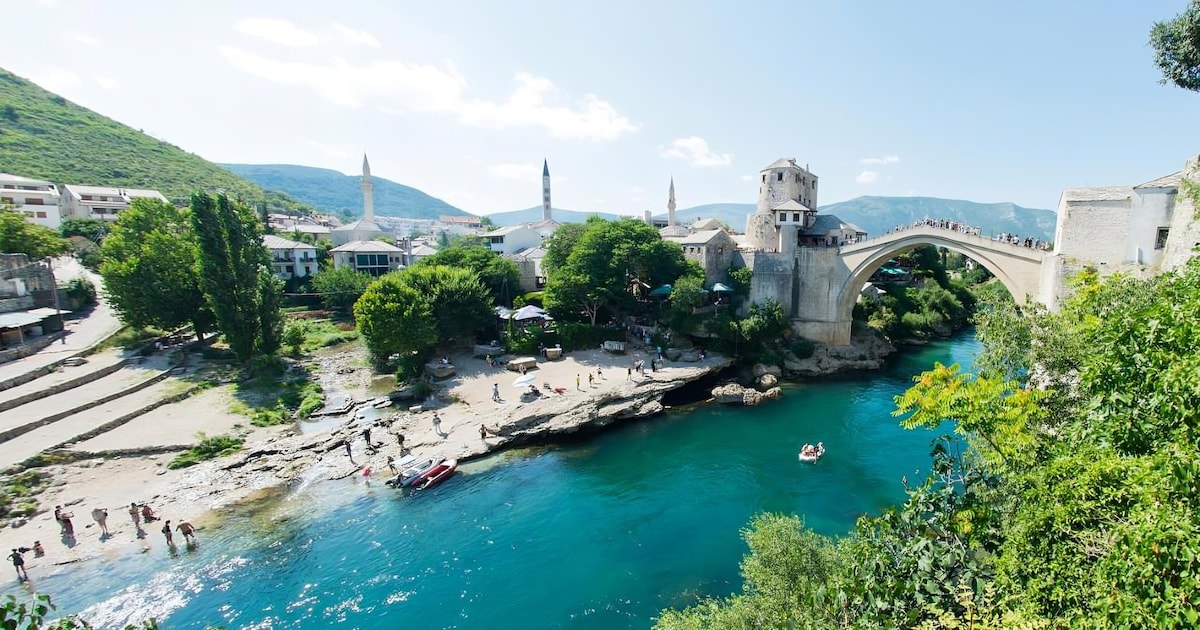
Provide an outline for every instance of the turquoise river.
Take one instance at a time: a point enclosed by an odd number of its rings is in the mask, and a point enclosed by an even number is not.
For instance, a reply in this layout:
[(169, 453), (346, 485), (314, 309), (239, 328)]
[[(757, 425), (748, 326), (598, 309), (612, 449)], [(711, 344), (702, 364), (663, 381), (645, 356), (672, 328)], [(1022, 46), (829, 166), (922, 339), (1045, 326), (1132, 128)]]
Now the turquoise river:
[[(336, 625), (352, 628), (648, 628), (662, 608), (684, 606), (700, 596), (729, 594), (742, 588), (737, 565), (746, 550), (739, 531), (756, 512), (771, 511), (802, 514), (810, 526), (827, 535), (846, 533), (861, 514), (877, 512), (902, 500), (901, 476), (924, 477), (933, 432), (901, 430), (892, 414), (893, 398), (934, 362), (970, 364), (980, 347), (970, 333), (907, 351), (883, 371), (786, 387), (784, 400), (753, 409), (702, 405), (616, 428), (569, 445), (518, 450), (463, 465), (461, 473), (423, 496), (403, 496), (377, 481), (350, 480), (310, 484), (227, 517), (222, 526), (202, 531), (199, 549), (171, 558), (157, 548), (148, 554), (119, 554), (35, 577), (35, 588), (52, 596), (61, 613), (80, 612), (98, 627), (117, 627), (126, 622), (155, 616), (165, 628), (321, 628)], [(797, 451), (805, 441), (824, 441), (828, 453), (816, 464), (798, 462)]]

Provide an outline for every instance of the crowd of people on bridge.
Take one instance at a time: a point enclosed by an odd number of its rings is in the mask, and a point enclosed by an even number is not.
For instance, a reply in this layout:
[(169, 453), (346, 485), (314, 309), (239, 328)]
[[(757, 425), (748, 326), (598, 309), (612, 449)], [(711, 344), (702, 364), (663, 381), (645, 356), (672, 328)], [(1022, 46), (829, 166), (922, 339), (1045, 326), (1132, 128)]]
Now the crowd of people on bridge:
[[(910, 226), (901, 224), (887, 230), (886, 234), (898, 233), (912, 228), (929, 227), (957, 232), (961, 234), (978, 237), (982, 236), (982, 228), (977, 226), (970, 226), (958, 221), (943, 219), (935, 219), (925, 218), (914, 221)], [(1023, 238), (1016, 234), (1000, 233), (995, 236), (993, 240), (1027, 248), (1047, 251), (1051, 249), (1051, 242), (1029, 237)]]

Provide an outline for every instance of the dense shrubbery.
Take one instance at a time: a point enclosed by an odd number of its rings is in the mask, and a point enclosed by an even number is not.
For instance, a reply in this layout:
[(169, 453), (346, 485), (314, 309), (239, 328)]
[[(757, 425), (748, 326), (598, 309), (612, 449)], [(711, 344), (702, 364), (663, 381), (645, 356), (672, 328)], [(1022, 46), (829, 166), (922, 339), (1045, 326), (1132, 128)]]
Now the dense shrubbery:
[(228, 455), (235, 453), (239, 450), (244, 442), (243, 438), (233, 436), (223, 435), (209, 437), (200, 432), (197, 436), (199, 440), (198, 444), (178, 455), (167, 464), (167, 468), (174, 469), (192, 466), (206, 460)]
[[(903, 283), (881, 283), (877, 285), (884, 293), (877, 302), (864, 297), (860, 299), (854, 310), (854, 318), (893, 338), (930, 335), (946, 336), (966, 325), (977, 304), (974, 281), (984, 281), (991, 276), (982, 266), (976, 266), (975, 270), (966, 270), (959, 254), (948, 254), (944, 258), (934, 246), (922, 246), (898, 258), (902, 264), (911, 268), (912, 281)], [(961, 270), (961, 279), (951, 278), (947, 267)]]
[(864, 628), (874, 627), (977, 628), (1026, 627), (1195, 627), (1200, 619), (1200, 504), (1200, 396), (1195, 377), (1200, 368), (1200, 258), (1180, 273), (1143, 281), (1119, 278), (1100, 284), (1094, 274), (1084, 274), (1059, 313), (992, 302), (978, 312), (978, 331), (985, 344), (977, 375), (942, 366), (915, 378), (915, 385), (896, 401), (905, 426), (937, 427), (950, 420), (954, 434), (935, 442), (931, 477), (909, 489), (905, 504), (880, 516), (863, 518), (848, 536), (835, 540), (816, 536), (794, 517), (758, 516), (744, 534), (751, 549), (743, 564), (744, 592), (727, 599), (705, 601), (685, 611), (666, 611), (657, 624), (659, 628), (748, 627)]

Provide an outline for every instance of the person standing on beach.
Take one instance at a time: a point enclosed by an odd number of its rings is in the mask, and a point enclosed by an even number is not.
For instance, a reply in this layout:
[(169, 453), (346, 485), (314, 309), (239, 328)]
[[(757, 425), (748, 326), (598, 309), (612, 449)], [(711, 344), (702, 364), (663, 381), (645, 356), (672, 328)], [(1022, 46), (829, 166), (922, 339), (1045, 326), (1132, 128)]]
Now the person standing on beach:
[(99, 525), (103, 536), (107, 536), (110, 535), (108, 530), (106, 521), (107, 519), (107, 509), (103, 508), (96, 508), (92, 510), (92, 517)]
[(499, 390), (498, 383), (493, 383), (492, 394), (492, 400), (496, 402), (500, 402), (500, 394)]
[(23, 555), (19, 549), (13, 549), (11, 554), (7, 557), (13, 562), (14, 568), (17, 573), (19, 580), (26, 581), (29, 579), (24, 564)]
[(61, 506), (55, 506), (54, 518), (59, 522), (63, 535), (69, 538), (73, 538), (74, 536), (72, 520), (73, 514), (62, 510)]
[(487, 435), (487, 431), (485, 426), (482, 423), (479, 428), (480, 435), (481, 439), (486, 439)]
[(349, 440), (346, 440), (344, 443), (345, 449), (348, 457), (353, 463), (353, 458), (351, 445)]
[(130, 504), (129, 512), (132, 521), (135, 526), (135, 529), (141, 529), (141, 514), (135, 502)]
[(195, 528), (189, 523), (185, 521), (178, 524), (177, 529), (181, 532), (184, 537), (186, 544), (191, 544), (195, 542), (194, 531), (195, 533)]
[(432, 418), (432, 422), (434, 426), (435, 430), (439, 435), (442, 433), (440, 427), (441, 423), (441, 419), (437, 412), (435, 412)]
[(405, 438), (404, 434), (398, 432), (396, 435), (398, 445), (402, 454), (403, 454), (404, 450), (404, 446)]
[(581, 390), (581, 381), (580, 376), (578, 373), (576, 376), (575, 382), (576, 380), (576, 386), (577, 390)]
[(394, 461), (394, 457), (389, 455), (387, 458), (387, 465), (393, 474), (398, 474), (398, 471), (395, 465)]
[(371, 430), (369, 426), (364, 428), (362, 432), (363, 437), (368, 446), (372, 445), (371, 444), (371, 440), (370, 436)]
[(164, 535), (169, 546), (174, 546), (173, 538), (173, 534), (171, 526), (171, 521), (167, 520), (164, 525), (161, 531)]

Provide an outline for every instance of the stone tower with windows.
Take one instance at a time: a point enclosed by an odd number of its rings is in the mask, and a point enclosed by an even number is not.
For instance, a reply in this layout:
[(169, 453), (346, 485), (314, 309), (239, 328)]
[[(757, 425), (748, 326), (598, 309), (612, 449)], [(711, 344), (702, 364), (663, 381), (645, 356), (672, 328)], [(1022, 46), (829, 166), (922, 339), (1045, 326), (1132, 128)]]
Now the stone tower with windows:
[(805, 168), (798, 166), (795, 159), (780, 158), (760, 172), (760, 187), (756, 211), (748, 217), (746, 231), (748, 247), (769, 252), (793, 253), (799, 241), (800, 231), (812, 226), (816, 214), (817, 200), (817, 177)]

